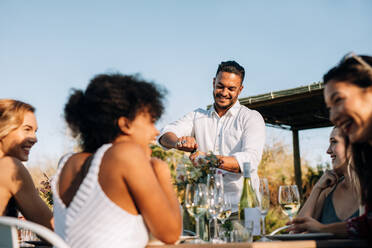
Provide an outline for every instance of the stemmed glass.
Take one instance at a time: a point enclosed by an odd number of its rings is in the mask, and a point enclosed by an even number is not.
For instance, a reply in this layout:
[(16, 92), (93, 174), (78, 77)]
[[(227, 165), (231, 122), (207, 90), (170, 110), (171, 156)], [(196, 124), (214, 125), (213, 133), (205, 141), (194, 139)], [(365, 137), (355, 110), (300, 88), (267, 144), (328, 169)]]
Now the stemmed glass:
[(211, 233), (211, 242), (214, 243), (219, 243), (223, 240), (220, 240), (218, 236), (217, 223), (217, 217), (222, 213), (224, 205), (224, 194), (223, 181), (222, 174), (209, 174), (207, 180), (208, 195), (209, 205), (208, 212), (212, 218), (214, 223), (214, 230), (213, 237)]
[(292, 221), (294, 215), (296, 215), (299, 209), (300, 205), (300, 197), (297, 185), (290, 185), (288, 186), (280, 186), (279, 189), (279, 193), (278, 200), (283, 212), (289, 217), (290, 221)]
[(221, 239), (227, 242), (230, 237), (230, 231), (229, 231), (223, 226), (225, 223), (225, 222), (230, 216), (232, 212), (232, 203), (231, 205), (233, 194), (231, 193), (224, 193), (223, 209), (221, 213), (217, 216), (217, 219), (221, 221), (222, 225), (221, 223), (222, 229), (221, 227), (218, 231), (220, 239)]
[(185, 197), (185, 205), (187, 210), (190, 215), (191, 216), (195, 218), (196, 224), (196, 233), (197, 239), (194, 240), (195, 243), (201, 243), (204, 241), (200, 239), (200, 231), (199, 218), (204, 214), (205, 214), (208, 208), (208, 193), (207, 186), (204, 184), (187, 184), (186, 188)]
[(266, 233), (265, 228), (265, 218), (268, 212), (270, 205), (270, 193), (269, 189), (268, 180), (265, 178), (260, 178), (260, 182), (258, 195), (259, 201), (259, 208), (261, 213), (262, 231), (262, 236), (260, 240), (258, 241), (264, 241), (264, 242), (268, 241), (272, 241), (271, 240), (265, 237)]
[(217, 216), (218, 220), (220, 220), (223, 225), (225, 222), (230, 216), (232, 212), (232, 203), (231, 205), (233, 195), (231, 194), (233, 193), (224, 193), (224, 200), (223, 207), (223, 211)]

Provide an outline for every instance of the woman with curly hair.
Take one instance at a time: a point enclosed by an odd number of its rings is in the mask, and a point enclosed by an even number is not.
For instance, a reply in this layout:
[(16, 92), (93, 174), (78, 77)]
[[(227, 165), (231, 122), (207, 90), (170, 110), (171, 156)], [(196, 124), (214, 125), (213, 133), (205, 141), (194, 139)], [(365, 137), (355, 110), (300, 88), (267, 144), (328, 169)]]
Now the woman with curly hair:
[(35, 110), (31, 105), (20, 101), (9, 99), (0, 99), (0, 216), (8, 216), (17, 217), (19, 210), (23, 215), (27, 219), (45, 226), (52, 229), (52, 213), (40, 197), (29, 173), (22, 163), (28, 160), (29, 154), (32, 147), (37, 141), (36, 135), (37, 127), (37, 122), (34, 114)]
[(126, 76), (118, 74), (110, 75), (103, 74), (93, 78), (85, 91), (75, 90), (71, 95), (65, 107), (65, 120), (75, 136), (78, 137), (82, 150), (77, 153), (64, 156), (59, 163), (59, 169), (53, 184), (54, 201), (55, 231), (64, 238), (71, 247), (107, 247), (108, 243), (112, 247), (144, 247), (148, 241), (148, 231), (157, 238), (166, 243), (174, 243), (178, 239), (182, 227), (179, 205), (171, 181), (170, 171), (167, 164), (160, 160), (151, 157), (151, 151), (149, 147), (159, 133), (154, 124), (160, 117), (163, 111), (163, 106), (162, 102), (163, 94), (155, 85), (133, 76)]

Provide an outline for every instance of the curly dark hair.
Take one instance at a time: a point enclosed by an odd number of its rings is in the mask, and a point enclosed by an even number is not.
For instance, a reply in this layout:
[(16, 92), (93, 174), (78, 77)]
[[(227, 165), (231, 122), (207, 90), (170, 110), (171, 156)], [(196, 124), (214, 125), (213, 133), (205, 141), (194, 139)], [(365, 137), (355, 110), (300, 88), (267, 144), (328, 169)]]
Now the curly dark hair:
[(242, 85), (245, 76), (245, 72), (244, 68), (235, 61), (226, 61), (220, 63), (217, 70), (216, 75), (217, 76), (219, 72), (227, 72), (236, 74), (240, 76), (241, 78), (241, 83)]
[(164, 111), (163, 99), (167, 91), (152, 83), (144, 81), (137, 76), (116, 74), (101, 74), (93, 78), (85, 91), (75, 89), (74, 88), (64, 109), (64, 117), (74, 137), (78, 137), (83, 151), (88, 152), (95, 152), (101, 145), (112, 142), (121, 132), (118, 126), (117, 122), (120, 117), (124, 116), (130, 121), (134, 120), (137, 114), (143, 111), (147, 111), (155, 121), (159, 119)]

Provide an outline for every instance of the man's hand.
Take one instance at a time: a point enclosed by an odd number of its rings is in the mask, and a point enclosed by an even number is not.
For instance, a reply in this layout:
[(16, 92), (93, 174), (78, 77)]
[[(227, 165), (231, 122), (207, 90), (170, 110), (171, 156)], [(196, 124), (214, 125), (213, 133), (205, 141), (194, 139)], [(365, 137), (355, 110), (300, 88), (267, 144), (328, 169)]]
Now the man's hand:
[(199, 160), (201, 156), (205, 156), (207, 154), (205, 153), (200, 151), (196, 151), (198, 152), (191, 153), (189, 157), (189, 158), (194, 166), (198, 164), (198, 158)]
[(194, 137), (188, 136), (183, 136), (179, 138), (173, 133), (172, 132), (168, 132), (164, 134), (159, 138), (159, 143), (163, 146), (169, 149), (174, 148), (179, 150), (188, 152), (192, 152), (195, 150), (197, 150), (198, 146)]
[(237, 173), (241, 172), (240, 171), (240, 168), (238, 162), (235, 157), (231, 156), (225, 156), (217, 155), (218, 161), (218, 168), (221, 169), (232, 172)]
[(198, 146), (194, 137), (187, 136), (183, 136), (179, 138), (178, 137), (176, 144), (175, 142), (175, 147), (176, 149), (188, 152), (191, 152), (197, 149), (198, 147)]

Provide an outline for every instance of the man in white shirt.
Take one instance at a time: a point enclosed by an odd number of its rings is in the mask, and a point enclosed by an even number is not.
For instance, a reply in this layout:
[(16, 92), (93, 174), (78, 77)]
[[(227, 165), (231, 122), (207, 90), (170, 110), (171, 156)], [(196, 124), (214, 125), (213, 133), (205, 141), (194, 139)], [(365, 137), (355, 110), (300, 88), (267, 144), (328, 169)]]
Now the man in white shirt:
[[(244, 106), (239, 104), (238, 97), (243, 88), (243, 82), (245, 73), (244, 68), (234, 61), (227, 61), (220, 64), (213, 82), (213, 88), (214, 106), (208, 110), (199, 109), (187, 114), (182, 118), (164, 127), (159, 137), (159, 143), (166, 148), (173, 148), (184, 151), (191, 152), (198, 150), (203, 153), (211, 151), (218, 157), (218, 168), (222, 170), (224, 178), (225, 193), (231, 192), (233, 197), (232, 208), (233, 212), (237, 211), (243, 184), (243, 162), (250, 162), (251, 166), (250, 171), (254, 189), (258, 189), (259, 185), (259, 181), (257, 173), (258, 165), (261, 159), (265, 138), (265, 126), (263, 118), (259, 113)], [(195, 152), (190, 155), (191, 160), (195, 159)]]

